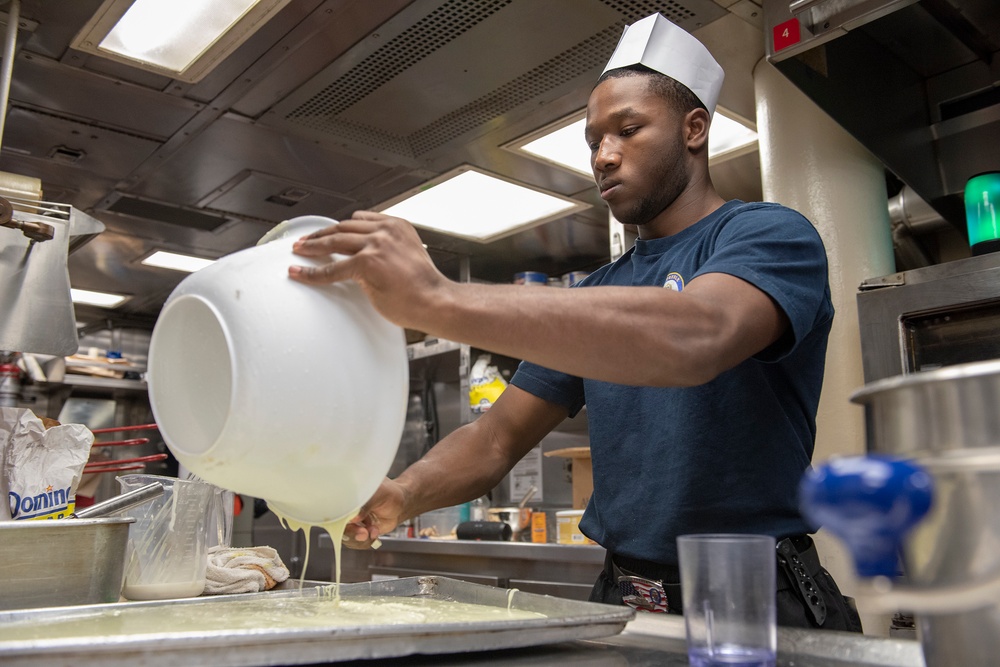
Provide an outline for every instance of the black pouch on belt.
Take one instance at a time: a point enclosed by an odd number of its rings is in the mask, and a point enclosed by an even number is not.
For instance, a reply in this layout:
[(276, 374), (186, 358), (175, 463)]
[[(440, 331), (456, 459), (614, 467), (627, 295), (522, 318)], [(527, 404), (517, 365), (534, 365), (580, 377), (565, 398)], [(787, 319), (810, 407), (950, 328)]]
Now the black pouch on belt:
[(778, 624), (783, 626), (813, 628), (854, 632), (863, 632), (859, 615), (852, 599), (842, 595), (833, 577), (821, 565), (817, 551), (811, 537), (803, 535), (780, 540), (777, 544), (777, 602)]
[[(817, 626), (822, 626), (826, 621), (826, 602), (811, 574), (819, 569), (819, 558), (814, 548), (803, 549), (803, 553), (809, 554), (815, 558), (815, 562), (806, 563), (805, 558), (798, 550), (789, 536), (777, 543), (778, 557), (778, 571), (784, 574), (789, 586), (799, 597), (805, 605), (806, 610)], [(778, 590), (782, 588), (779, 574)]]

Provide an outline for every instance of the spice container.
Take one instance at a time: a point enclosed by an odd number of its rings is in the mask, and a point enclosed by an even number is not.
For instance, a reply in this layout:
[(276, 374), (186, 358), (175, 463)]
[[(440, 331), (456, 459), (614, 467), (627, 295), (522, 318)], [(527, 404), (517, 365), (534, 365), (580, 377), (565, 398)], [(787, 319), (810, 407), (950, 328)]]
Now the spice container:
[(572, 545), (597, 544), (585, 536), (579, 529), (579, 524), (585, 510), (564, 510), (556, 512), (558, 531), (558, 543)]

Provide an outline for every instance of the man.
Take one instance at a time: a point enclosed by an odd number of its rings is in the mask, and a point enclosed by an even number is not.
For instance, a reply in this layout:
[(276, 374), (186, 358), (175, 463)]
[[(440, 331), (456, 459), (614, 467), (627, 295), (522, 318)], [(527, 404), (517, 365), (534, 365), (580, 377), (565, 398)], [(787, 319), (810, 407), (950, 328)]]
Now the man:
[[(779, 537), (779, 624), (858, 630), (861, 624), (819, 562), (796, 503), (797, 483), (811, 460), (826, 346), (832, 320), (825, 251), (817, 232), (803, 216), (774, 204), (726, 202), (715, 192), (708, 171), (708, 129), (722, 80), (722, 69), (696, 39), (657, 14), (630, 26), (589, 98), (586, 132), (596, 183), (615, 218), (640, 230), (635, 247), (570, 290), (528, 290), (515, 286), (454, 283), (435, 269), (412, 226), (405, 221), (367, 211), (298, 241), (295, 252), (309, 257), (340, 253), (349, 257), (320, 268), (290, 267), (290, 277), (310, 284), (355, 279), (381, 314), (400, 325), (525, 360), (489, 412), (449, 435), (395, 480), (386, 480), (348, 529), (348, 546), (364, 547), (408, 517), (479, 497), (497, 485), (518, 460), (566, 417), (587, 404), (595, 489), (579, 528), (609, 551), (591, 600), (621, 604), (681, 611), (675, 537), (688, 533), (722, 532), (763, 533)], [(659, 599), (628, 586), (628, 575), (650, 580)]]

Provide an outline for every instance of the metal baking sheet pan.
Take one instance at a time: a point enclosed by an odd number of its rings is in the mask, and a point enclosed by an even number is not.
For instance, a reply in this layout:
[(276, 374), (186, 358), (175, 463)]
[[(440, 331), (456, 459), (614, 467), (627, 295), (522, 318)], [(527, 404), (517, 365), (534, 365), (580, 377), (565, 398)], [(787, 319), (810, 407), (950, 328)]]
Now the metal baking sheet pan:
[[(298, 627), (285, 621), (282, 627), (268, 627), (267, 619), (238, 621), (239, 609), (266, 599), (268, 605), (290, 600), (318, 599), (331, 594), (328, 588), (315, 585), (262, 593), (147, 602), (134, 602), (0, 612), (0, 663), (6, 667), (23, 666), (42, 667), (136, 667), (153, 667), (202, 665), (225, 666), (294, 665), (425, 654), (464, 653), (605, 637), (618, 634), (635, 615), (630, 608), (576, 601), (474, 584), (442, 577), (428, 576), (341, 585), (341, 598), (363, 597), (422, 598), (521, 610), (543, 615), (524, 619), (507, 619), (498, 613), (496, 620), (354, 625), (305, 623)], [(169, 624), (139, 632), (114, 630), (118, 622), (124, 628), (144, 614), (163, 615), (180, 618), (212, 617), (210, 630), (193, 623), (179, 630)], [(73, 631), (100, 621), (102, 632), (73, 636)], [(162, 607), (167, 610), (142, 611)]]

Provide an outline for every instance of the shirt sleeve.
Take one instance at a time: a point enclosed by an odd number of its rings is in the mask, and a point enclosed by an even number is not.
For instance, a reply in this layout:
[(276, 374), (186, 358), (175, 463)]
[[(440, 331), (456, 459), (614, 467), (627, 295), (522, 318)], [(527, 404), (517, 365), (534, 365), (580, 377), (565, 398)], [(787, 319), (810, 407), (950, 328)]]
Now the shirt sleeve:
[(578, 377), (556, 371), (528, 362), (521, 362), (509, 383), (542, 399), (564, 407), (569, 411), (569, 416), (574, 417), (581, 410), (585, 403), (584, 389), (582, 380)]
[(745, 280), (765, 292), (782, 308), (790, 322), (791, 334), (754, 357), (764, 361), (776, 361), (786, 356), (817, 327), (833, 317), (828, 281), (828, 267), (826, 251), (819, 233), (805, 217), (790, 209), (775, 206), (748, 209), (739, 213), (720, 231), (714, 252), (696, 274), (725, 273)]

